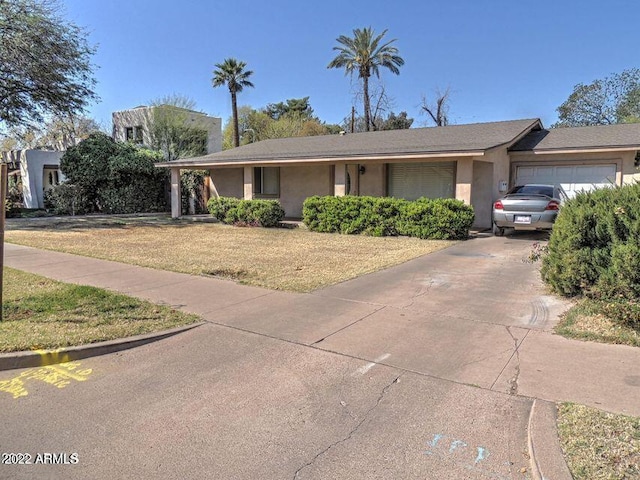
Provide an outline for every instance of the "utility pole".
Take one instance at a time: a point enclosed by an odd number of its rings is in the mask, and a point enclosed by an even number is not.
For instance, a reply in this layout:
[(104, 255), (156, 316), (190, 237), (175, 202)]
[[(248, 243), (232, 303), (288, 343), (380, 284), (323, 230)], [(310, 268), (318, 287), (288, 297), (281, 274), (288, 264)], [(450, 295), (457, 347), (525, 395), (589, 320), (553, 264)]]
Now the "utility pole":
[(0, 162), (0, 203), (1, 207), (0, 218), (0, 323), (3, 319), (2, 311), (3, 301), (3, 281), (4, 259), (4, 238), (5, 228), (6, 206), (6, 196), (8, 185), (8, 165), (4, 162)]
[(354, 133), (355, 127), (355, 106), (352, 106), (351, 117), (350, 128), (351, 132), (349, 133)]

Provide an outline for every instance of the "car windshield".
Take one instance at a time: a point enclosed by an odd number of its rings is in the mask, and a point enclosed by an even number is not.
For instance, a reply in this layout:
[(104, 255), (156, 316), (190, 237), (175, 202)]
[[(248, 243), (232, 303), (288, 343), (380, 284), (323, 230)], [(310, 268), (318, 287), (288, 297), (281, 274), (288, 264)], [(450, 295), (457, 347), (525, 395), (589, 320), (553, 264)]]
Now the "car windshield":
[(553, 186), (539, 185), (523, 185), (519, 186), (515, 186), (506, 194), (508, 194), (543, 195), (550, 197), (554, 197), (554, 190)]

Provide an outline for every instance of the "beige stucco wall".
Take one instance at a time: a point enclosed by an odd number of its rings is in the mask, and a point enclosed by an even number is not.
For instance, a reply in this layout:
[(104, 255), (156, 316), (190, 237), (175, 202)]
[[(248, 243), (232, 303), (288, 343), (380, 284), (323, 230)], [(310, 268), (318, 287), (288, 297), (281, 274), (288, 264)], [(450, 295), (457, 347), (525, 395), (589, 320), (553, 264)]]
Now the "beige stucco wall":
[(379, 197), (387, 195), (386, 176), (386, 164), (380, 163), (378, 164), (368, 164), (364, 165), (365, 169), (364, 173), (359, 175), (359, 193), (363, 196), (375, 196)]
[(477, 161), (473, 161), (473, 175), (471, 195), (471, 203), (475, 212), (475, 218), (474, 227), (490, 228), (492, 223), (492, 206), (494, 199), (493, 178), (494, 164), (487, 162)]
[(315, 166), (302, 166), (280, 167), (280, 201), (285, 211), (285, 215), (288, 217), (298, 218), (302, 217), (302, 204), (307, 197), (315, 195), (332, 195), (334, 192), (334, 186), (332, 182), (332, 165), (317, 165)]
[(218, 196), (243, 198), (243, 184), (244, 178), (243, 167), (238, 168), (218, 168), (210, 170), (211, 184), (211, 196)]
[[(510, 186), (510, 177), (511, 173), (510, 164), (511, 160), (507, 150), (505, 147), (500, 147), (487, 152), (482, 159), (483, 161), (487, 161), (493, 164), (493, 181), (491, 186), (492, 196), (491, 202), (504, 195)], [(501, 190), (500, 185), (504, 182), (506, 182), (507, 189)]]

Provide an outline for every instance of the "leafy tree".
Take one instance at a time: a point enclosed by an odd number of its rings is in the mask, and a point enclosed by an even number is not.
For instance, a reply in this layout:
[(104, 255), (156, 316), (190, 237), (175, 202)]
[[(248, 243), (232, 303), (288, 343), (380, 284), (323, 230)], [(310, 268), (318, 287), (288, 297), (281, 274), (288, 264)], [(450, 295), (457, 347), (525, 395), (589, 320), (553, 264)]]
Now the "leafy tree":
[(391, 45), (396, 39), (381, 44), (382, 39), (388, 30), (383, 31), (380, 35), (376, 35), (372, 27), (361, 29), (353, 29), (353, 38), (344, 35), (338, 36), (337, 41), (340, 45), (332, 48), (340, 53), (329, 63), (328, 68), (344, 68), (347, 75), (356, 72), (363, 83), (363, 94), (365, 129), (369, 132), (371, 125), (371, 111), (369, 89), (369, 79), (373, 73), (378, 77), (380, 67), (388, 68), (393, 74), (399, 74), (399, 67), (404, 65), (404, 61), (398, 54), (398, 49)]
[(552, 127), (568, 127), (640, 122), (640, 69), (632, 68), (605, 78), (595, 80), (589, 84), (577, 84), (567, 100), (557, 108), (559, 121)]
[[(238, 123), (241, 134), (240, 143), (242, 145), (268, 139), (332, 134), (339, 132), (342, 128), (337, 125), (329, 125), (312, 116), (313, 109), (308, 103), (308, 97), (304, 97), (303, 102), (304, 108), (296, 108), (298, 99), (292, 99), (276, 104), (270, 104), (262, 109), (257, 110), (247, 106), (241, 106), (238, 110)], [(233, 148), (233, 129), (232, 118), (226, 124), (223, 130), (223, 149)], [(289, 106), (295, 106), (288, 111)], [(278, 118), (273, 119), (272, 115)]]
[(187, 97), (176, 95), (169, 95), (152, 102), (153, 110), (148, 124), (152, 148), (161, 152), (167, 162), (179, 158), (192, 157), (207, 154), (207, 130), (196, 124), (192, 125), (187, 121), (189, 117), (188, 110), (195, 110), (195, 102)]
[[(407, 112), (402, 111), (397, 115), (392, 111), (388, 116), (378, 115), (372, 118), (372, 123), (376, 130), (389, 130), (406, 129), (410, 128), (414, 120), (413, 118), (409, 118)], [(365, 125), (365, 120), (363, 116), (356, 116), (353, 118), (345, 118), (341, 128), (346, 131), (351, 131), (352, 122), (353, 124), (353, 132), (362, 132), (366, 131)]]
[(15, 126), (8, 129), (2, 139), (2, 151), (21, 149), (52, 149), (58, 151), (65, 151), (68, 147), (76, 145), (92, 133), (102, 131), (102, 127), (93, 119), (87, 116), (70, 114), (66, 116), (52, 116), (41, 124)]
[(234, 129), (233, 139), (235, 148), (240, 145), (240, 135), (238, 126), (237, 93), (241, 92), (246, 87), (255, 87), (249, 79), (253, 72), (245, 69), (246, 63), (232, 58), (228, 58), (222, 63), (214, 65), (218, 68), (213, 72), (214, 75), (212, 80), (213, 88), (218, 87), (226, 84), (231, 95), (232, 105), (232, 113)]
[[(164, 210), (166, 206), (164, 188), (167, 172), (156, 168), (154, 164), (162, 160), (162, 154), (132, 144), (115, 142), (112, 138), (102, 133), (94, 133), (77, 145), (69, 148), (61, 158), (60, 167), (68, 180), (60, 186), (66, 190), (70, 190), (69, 194), (82, 200), (85, 210), (89, 212), (129, 213)], [(55, 198), (55, 191), (51, 196)]]
[(264, 110), (266, 114), (273, 119), (277, 120), (286, 115), (295, 115), (305, 119), (310, 119), (314, 118), (313, 114), (314, 112), (309, 103), (309, 96), (298, 99), (289, 99), (285, 102), (281, 102), (267, 105)]
[(387, 118), (382, 122), (380, 126), (380, 130), (390, 130), (409, 129), (413, 123), (414, 119), (412, 118), (408, 118), (407, 112), (403, 111), (397, 115), (392, 111)]
[(95, 83), (90, 60), (95, 48), (88, 45), (85, 31), (57, 14), (60, 8), (56, 0), (1, 0), (0, 5), (0, 123), (7, 127), (24, 125), (42, 120), (45, 114), (52, 114), (64, 117), (82, 111), (89, 102), (97, 98), (93, 90)]

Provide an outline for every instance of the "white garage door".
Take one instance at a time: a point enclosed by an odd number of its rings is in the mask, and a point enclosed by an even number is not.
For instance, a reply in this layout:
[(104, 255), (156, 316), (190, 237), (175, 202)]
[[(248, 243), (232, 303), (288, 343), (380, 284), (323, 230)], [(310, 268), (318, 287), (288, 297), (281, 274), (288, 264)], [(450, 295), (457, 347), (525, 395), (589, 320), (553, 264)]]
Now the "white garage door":
[(569, 197), (573, 197), (578, 191), (589, 191), (597, 188), (610, 187), (615, 185), (617, 168), (615, 164), (603, 164), (601, 165), (574, 165), (552, 166), (518, 166), (516, 172), (516, 177), (515, 184), (518, 185), (534, 183), (535, 184), (560, 184), (567, 193)]
[(389, 164), (389, 196), (410, 200), (414, 200), (420, 197), (435, 198), (453, 198), (455, 194), (455, 180), (456, 162), (436, 162), (432, 163), (405, 163)]

